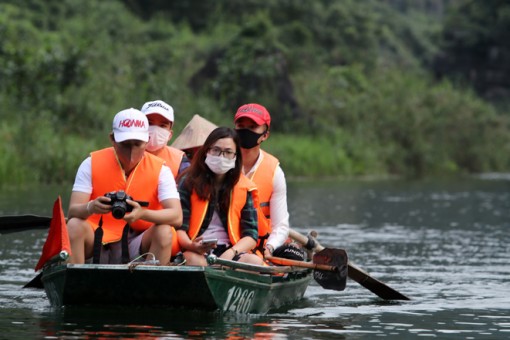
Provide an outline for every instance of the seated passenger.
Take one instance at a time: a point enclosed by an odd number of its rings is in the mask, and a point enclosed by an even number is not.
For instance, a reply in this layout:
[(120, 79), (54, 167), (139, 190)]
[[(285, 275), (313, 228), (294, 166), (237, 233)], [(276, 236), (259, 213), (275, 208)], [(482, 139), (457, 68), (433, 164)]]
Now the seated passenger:
[(149, 124), (149, 139), (146, 150), (152, 154), (157, 156), (165, 160), (165, 164), (170, 168), (175, 178), (181, 172), (189, 166), (190, 162), (184, 152), (176, 148), (167, 145), (173, 134), (172, 128), (174, 123), (174, 112), (173, 108), (162, 100), (153, 101), (147, 102), (143, 105), (141, 110), (147, 117)]
[[(121, 111), (115, 115), (113, 122), (113, 131), (110, 135), (112, 147), (93, 152), (83, 161), (78, 170), (70, 199), (67, 224), (69, 233), (72, 254), (69, 263), (83, 263), (90, 258), (95, 263), (126, 263), (146, 253), (152, 253), (161, 265), (169, 264), (172, 248), (172, 226), (179, 226), (182, 221), (182, 211), (174, 177), (162, 159), (145, 152), (149, 137), (148, 130), (149, 124), (145, 115), (138, 110), (132, 108)], [(132, 212), (128, 212), (123, 217), (115, 218), (112, 214), (112, 199), (104, 194), (123, 191), (137, 201), (148, 201), (148, 207), (144, 208), (136, 201), (128, 199), (123, 202), (127, 211), (132, 207)]]
[[(197, 151), (192, 160), (191, 166), (180, 175), (178, 185), (183, 213), (183, 223), (177, 231), (180, 246), (188, 265), (194, 265), (203, 266), (207, 265), (205, 255), (211, 252), (223, 259), (263, 265), (262, 259), (256, 255), (250, 252), (256, 245), (258, 238), (257, 212), (258, 206), (257, 189), (253, 183), (241, 174), (242, 160), (240, 149), (239, 139), (235, 130), (224, 127), (219, 127), (212, 131), (201, 148)], [(201, 243), (205, 239), (217, 239), (217, 243), (209, 244)]]

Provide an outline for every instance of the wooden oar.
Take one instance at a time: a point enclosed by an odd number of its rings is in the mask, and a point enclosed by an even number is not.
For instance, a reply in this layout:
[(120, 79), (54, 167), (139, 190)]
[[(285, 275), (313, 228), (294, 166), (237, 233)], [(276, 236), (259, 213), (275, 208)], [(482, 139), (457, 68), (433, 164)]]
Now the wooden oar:
[[(372, 277), (366, 272), (349, 261), (348, 264), (348, 277), (357, 282), (378, 296), (386, 300), (411, 300), (408, 297), (388, 286), (384, 283)], [(325, 248), (312, 236), (306, 236), (301, 234), (296, 231), (291, 229), (290, 232), (290, 237), (303, 245), (307, 245), (314, 250), (319, 252)]]
[(42, 280), (42, 271), (41, 271), (30, 281), (23, 286), (23, 288), (32, 288), (43, 289), (44, 287)]
[[(25, 215), (15, 215), (13, 216), (0, 216), (0, 234), (5, 234), (22, 231), (34, 229), (46, 229), (50, 226), (51, 218), (47, 216)], [(42, 272), (41, 272), (32, 279), (32, 280), (23, 286), (23, 288), (44, 288), (41, 280), (42, 276)]]
[(333, 272), (338, 271), (338, 267), (334, 266), (327, 265), (321, 264), (317, 264), (310, 262), (301, 261), (283, 258), (277, 257), (269, 256), (265, 259), (275, 264), (286, 266), (293, 266), (297, 267), (308, 268), (316, 270), (331, 271)]
[(313, 256), (313, 262), (301, 261), (277, 257), (266, 257), (266, 259), (275, 264), (308, 268), (314, 269), (313, 275), (316, 282), (324, 288), (340, 291), (344, 290), (346, 286), (347, 272), (347, 265), (348, 261), (346, 252), (342, 249), (335, 249), (325, 248)]
[(222, 259), (214, 255), (208, 255), (207, 260), (208, 264), (213, 265), (220, 265), (229, 267), (234, 269), (238, 269), (255, 272), (262, 273), (276, 274), (293, 272), (294, 270), (290, 267), (263, 266), (235, 261)]
[(51, 221), (51, 217), (44, 216), (28, 215), (20, 215), (16, 216), (0, 216), (0, 234), (4, 234), (22, 231), (33, 229), (47, 229), (49, 226)]

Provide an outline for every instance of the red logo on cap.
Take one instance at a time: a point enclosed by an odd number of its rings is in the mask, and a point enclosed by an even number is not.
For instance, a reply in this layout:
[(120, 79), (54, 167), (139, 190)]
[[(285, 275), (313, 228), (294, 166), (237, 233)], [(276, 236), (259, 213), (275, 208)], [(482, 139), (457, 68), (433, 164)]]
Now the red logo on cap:
[(240, 108), (238, 111), (238, 113), (242, 113), (251, 112), (255, 113), (259, 115), (263, 115), (264, 113), (260, 110), (254, 106), (252, 105), (244, 108)]
[(118, 128), (125, 127), (129, 128), (133, 127), (144, 128), (145, 126), (145, 122), (144, 120), (130, 119), (125, 119), (121, 121), (120, 120)]

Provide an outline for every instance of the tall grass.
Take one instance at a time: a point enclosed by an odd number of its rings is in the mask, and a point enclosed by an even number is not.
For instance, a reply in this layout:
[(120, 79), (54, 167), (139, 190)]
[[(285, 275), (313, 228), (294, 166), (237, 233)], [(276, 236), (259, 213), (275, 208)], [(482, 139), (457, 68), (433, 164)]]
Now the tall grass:
[[(362, 146), (353, 145), (347, 141), (348, 136), (343, 136), (339, 134), (335, 137), (314, 137), (303, 135), (283, 135), (273, 134), (262, 147), (269, 152), (276, 156), (280, 161), (282, 167), (286, 175), (296, 177), (300, 176), (313, 177), (348, 177), (364, 175), (383, 174), (384, 172), (383, 165), (379, 163), (376, 155), (369, 152), (370, 149)], [(359, 152), (354, 151), (358, 147), (360, 148)]]

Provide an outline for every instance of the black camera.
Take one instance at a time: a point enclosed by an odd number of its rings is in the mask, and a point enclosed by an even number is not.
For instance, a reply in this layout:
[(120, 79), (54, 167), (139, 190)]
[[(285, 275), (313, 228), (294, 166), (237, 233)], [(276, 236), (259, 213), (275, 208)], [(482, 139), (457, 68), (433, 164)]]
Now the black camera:
[[(125, 216), (126, 212), (131, 212), (134, 208), (125, 201), (128, 199), (133, 200), (133, 198), (127, 194), (122, 190), (118, 190), (120, 191), (107, 193), (103, 196), (110, 198), (112, 200), (108, 204), (112, 205), (112, 213), (113, 217), (117, 219), (121, 219)], [(149, 204), (149, 202), (141, 201), (135, 201), (146, 208)]]

